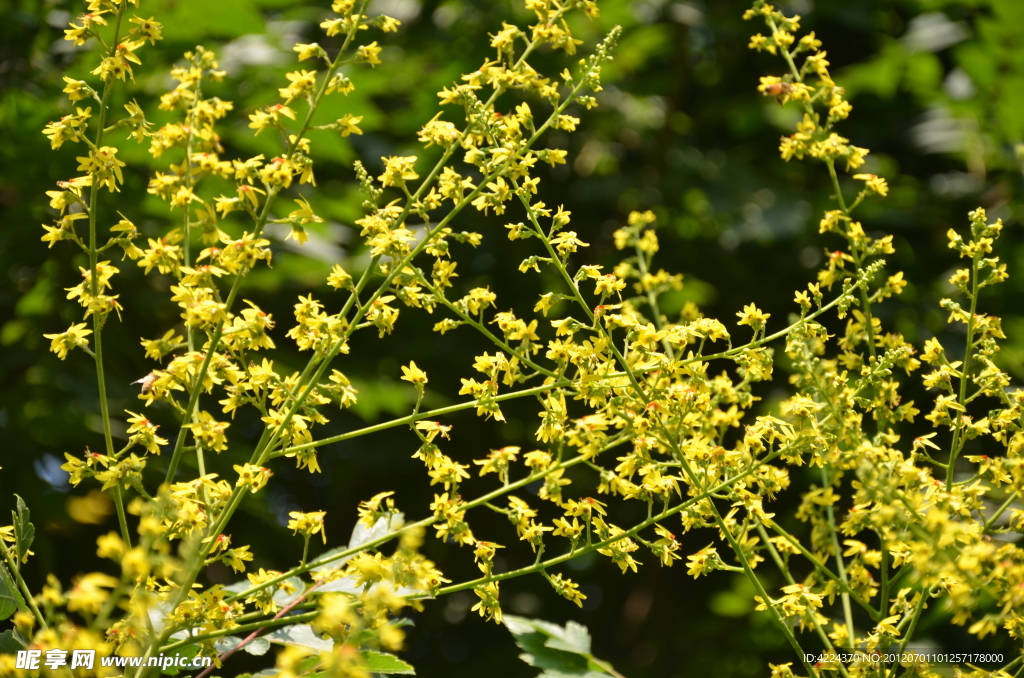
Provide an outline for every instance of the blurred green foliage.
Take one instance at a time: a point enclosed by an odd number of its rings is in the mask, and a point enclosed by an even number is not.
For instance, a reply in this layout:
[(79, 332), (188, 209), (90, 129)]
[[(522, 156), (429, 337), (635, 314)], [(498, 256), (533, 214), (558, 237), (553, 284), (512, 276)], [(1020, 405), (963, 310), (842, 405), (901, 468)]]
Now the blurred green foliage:
[[(597, 257), (611, 255), (610, 235), (632, 209), (654, 209), (662, 225), (660, 266), (687, 276), (669, 314), (690, 301), (725, 321), (751, 300), (778, 319), (792, 312), (792, 290), (805, 287), (831, 244), (816, 232), (829, 190), (822, 174), (778, 159), (777, 138), (791, 129), (796, 112), (756, 93), (757, 79), (779, 65), (748, 50), (741, 1), (605, 0), (600, 20), (574, 28), (591, 43), (616, 23), (626, 28), (597, 110), (582, 113), (583, 131), (550, 144), (570, 147), (571, 164), (557, 168), (541, 185), (547, 204), (564, 204)], [(881, 306), (885, 319), (916, 344), (947, 327), (935, 301), (948, 294), (946, 280), (955, 262), (943, 235), (978, 204), (1020, 231), (1024, 129), (1024, 4), (1018, 0), (797, 0), (787, 3), (826, 44), (837, 81), (852, 93), (856, 113), (844, 127), (845, 137), (874, 150), (866, 170), (889, 178), (891, 199), (863, 206), (865, 228), (895, 233), (897, 251), (889, 265), (912, 281), (901, 301)], [(76, 313), (61, 290), (76, 283), (78, 258), (69, 248), (45, 249), (39, 224), (50, 220), (44, 192), (73, 171), (74, 148), (52, 152), (40, 129), (69, 110), (60, 75), (82, 76), (83, 67), (61, 33), (82, 3), (50, 0), (7, 0), (0, 10), (0, 247), (0, 442), (0, 510), (7, 510), (15, 491), (29, 500), (39, 529), (34, 589), (48, 571), (66, 581), (95, 567), (94, 539), (116, 525), (103, 498), (67, 486), (62, 454), (100, 443), (93, 365), (82, 353), (59, 362), (40, 335), (66, 328)], [(332, 262), (359, 270), (362, 253), (346, 249), (361, 208), (350, 164), (358, 157), (375, 171), (381, 156), (417, 153), (413, 134), (436, 110), (436, 92), (489, 57), (486, 35), (523, 8), (491, 0), (376, 0), (375, 8), (403, 20), (401, 32), (389, 38), (378, 69), (360, 74), (359, 89), (346, 99), (328, 99), (321, 116), (361, 115), (364, 134), (343, 139), (319, 132), (315, 209), (329, 221), (300, 252), (274, 231), (275, 267), (251, 275), (248, 294), (287, 327), (295, 297), (320, 286)], [(556, 621), (574, 618), (590, 628), (603, 655), (628, 676), (761, 675), (765, 658), (790, 661), (767, 617), (752, 614), (751, 593), (742, 577), (721, 573), (695, 584), (681, 570), (645, 565), (640, 576), (622, 577), (610, 563), (583, 558), (572, 563), (588, 599), (582, 612), (557, 598), (540, 579), (508, 582), (509, 611)], [(197, 43), (218, 51), (231, 76), (219, 95), (245, 111), (271, 101), (292, 62), (291, 43), (311, 40), (328, 3), (323, 0), (143, 0), (142, 10), (167, 26), (131, 96), (148, 103), (165, 90), (168, 66)], [(403, 509), (426, 511), (428, 496), (409, 433), (397, 430), (326, 447), (319, 458), (324, 473), (313, 477), (282, 466), (262, 503), (249, 503), (234, 536), (237, 543), (278, 539), (281, 558), (254, 565), (281, 568), (302, 548), (284, 527), (289, 510), (328, 510), (328, 544), (346, 541), (355, 504), (380, 490), (396, 489)], [(432, 375), (426, 406), (440, 406), (483, 342), (467, 330), (455, 342), (439, 340), (426, 313), (403, 312), (404, 331), (383, 339), (357, 338), (360, 363), (344, 366), (362, 396), (359, 406), (334, 421), (332, 432), (407, 411), (414, 397), (413, 388), (399, 381), (399, 365), (413, 359)], [(415, 621), (406, 656), (423, 676), (476, 676), (484, 659), (495, 676), (532, 676), (504, 629), (466, 615), (476, 598), (464, 593), (434, 602)], [(107, 326), (108, 345), (120, 347), (107, 368), (113, 412), (139, 406), (132, 382), (150, 371), (137, 337), (154, 338), (177, 322), (175, 310), (157, 303), (163, 290), (125, 266), (122, 322)], [(461, 282), (495, 288), (504, 307), (532, 306), (541, 282), (510, 275), (521, 258), (496, 218), (465, 214), (460, 226), (486, 234)], [(1004, 238), (1012, 278), (986, 303), (1005, 320), (1004, 367), (1024, 378), (1024, 238)], [(529, 440), (520, 421), (532, 405), (506, 407), (507, 424), (484, 423), (467, 413), (453, 417), (452, 457), (480, 456), (480, 440), (493, 447)], [(133, 220), (151, 236), (168, 227), (164, 204), (143, 199), (149, 154), (141, 147), (122, 155), (131, 165), (123, 195), (132, 197)], [(241, 126), (225, 132), (227, 157), (273, 151), (271, 141)], [(427, 552), (457, 579), (475, 571), (469, 559), (434, 542)], [(232, 425), (255, 438), (259, 423), (241, 418)], [(231, 452), (209, 462), (214, 472), (230, 468)], [(171, 423), (169, 412), (152, 412), (154, 420)], [(684, 537), (688, 553), (705, 545)]]

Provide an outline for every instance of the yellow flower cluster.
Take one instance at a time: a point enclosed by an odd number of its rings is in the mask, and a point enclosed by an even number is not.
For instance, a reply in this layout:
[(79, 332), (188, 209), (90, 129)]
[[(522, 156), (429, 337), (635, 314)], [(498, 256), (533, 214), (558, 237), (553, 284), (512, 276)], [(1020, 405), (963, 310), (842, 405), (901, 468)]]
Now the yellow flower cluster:
[[(653, 267), (660, 245), (655, 211), (633, 212), (612, 237), (623, 258), (612, 267), (582, 262), (593, 228), (573, 225), (572, 211), (539, 201), (537, 166), (566, 163), (566, 150), (542, 148), (545, 132), (577, 130), (576, 106), (593, 107), (617, 29), (572, 71), (546, 78), (528, 60), (544, 44), (573, 56), (580, 45), (565, 18), (572, 11), (597, 14), (592, 0), (526, 0), (534, 25), (504, 24), (489, 40), (495, 56), (438, 94), (443, 110), (420, 128), (418, 142), (441, 155), (431, 168), (419, 154), (384, 157), (380, 175), (355, 166), (367, 213), (356, 221), (368, 260), (361, 271), (334, 266), (326, 282), (343, 301), (299, 297), (285, 338), (312, 355), (302, 371), (284, 372), (257, 352), (275, 349), (276, 319), (240, 296), (244, 277), (271, 257), (265, 227), (282, 223), (300, 245), (325, 221), (299, 189), (315, 187), (310, 122), (325, 96), (353, 91), (358, 67), (380, 64), (381, 45), (356, 39), (367, 29), (395, 32), (399, 21), (366, 15), (366, 0), (335, 0), (323, 42), (295, 45), (296, 57), (311, 66), (288, 73), (278, 102), (247, 114), (251, 130), (279, 133), (283, 147), (276, 155), (224, 160), (217, 129), (235, 108), (202, 90), (225, 77), (211, 50), (187, 52), (159, 106), (179, 117), (154, 131), (134, 102), (119, 122), (84, 108), (43, 130), (53, 145), (84, 143), (77, 176), (47, 194), (58, 217), (42, 240), (73, 242), (90, 257), (80, 284), (67, 290), (89, 320), (47, 337), (61, 360), (80, 347), (103, 369), (103, 325), (120, 306), (112, 281), (119, 268), (99, 255), (115, 246), (146, 272), (164, 275), (183, 323), (141, 343), (157, 366), (138, 382), (145, 407), (167, 406), (181, 418), (176, 431), (161, 431), (145, 413), (128, 412), (128, 444), (115, 450), (104, 383), (99, 383), (105, 450), (65, 456), (73, 484), (95, 479), (117, 506), (121, 532), (99, 538), (99, 555), (121, 564), (120, 576), (85, 574), (65, 593), (55, 580), (20, 607), (15, 624), (41, 648), (57, 647), (59, 638), (106, 639), (102, 653), (153, 655), (195, 643), (208, 656), (225, 635), (279, 624), (285, 611), (331, 651), (291, 646), (276, 659), (281, 674), (295, 677), (316, 668), (343, 676), (368, 676), (367, 652), (401, 650), (404, 634), (395, 617), (424, 598), (472, 588), (481, 617), (502, 621), (499, 580), (539, 572), (567, 601), (583, 606), (581, 587), (553, 568), (594, 551), (627, 574), (653, 562), (669, 568), (684, 557), (694, 578), (722, 570), (747, 576), (760, 605), (796, 649), (803, 631), (832, 648), (888, 648), (909, 634), (930, 605), (982, 638), (1003, 628), (1016, 639), (1024, 626), (1024, 553), (991, 535), (1024, 528), (1024, 513), (1012, 507), (1024, 490), (1024, 398), (997, 364), (1000, 320), (978, 312), (979, 292), (1008, 276), (992, 249), (1003, 225), (973, 211), (968, 237), (950, 232), (950, 247), (971, 264), (949, 280), (963, 298), (942, 300), (950, 321), (966, 330), (966, 350), (953, 356), (934, 338), (920, 352), (882, 322), (873, 309), (908, 285), (899, 271), (883, 275), (893, 238), (871, 235), (853, 215), (863, 201), (888, 195), (888, 181), (866, 171), (852, 175), (857, 194), (849, 202), (835, 166), (857, 171), (869, 154), (834, 130), (852, 111), (814, 34), (799, 36), (799, 21), (758, 0), (746, 17), (764, 19), (769, 35), (755, 35), (750, 47), (781, 58), (788, 72), (762, 78), (758, 90), (802, 111), (795, 133), (781, 140), (782, 158), (822, 160), (833, 184), (835, 204), (821, 218), (819, 232), (834, 241), (816, 280), (794, 295), (798, 313), (786, 327), (752, 302), (735, 314), (754, 336), (736, 344), (730, 327), (688, 303), (675, 318), (661, 311), (661, 296), (682, 289), (682, 276)], [(363, 502), (351, 544), (309, 559), (311, 537), (326, 539), (324, 511), (292, 512), (287, 527), (304, 539), (298, 566), (249, 572), (250, 546), (232, 546), (228, 525), (243, 501), (273, 481), (275, 460), (283, 456), (315, 474), (319, 446), (405, 426), (434, 493), (427, 518), (406, 525), (390, 491)], [(469, 327), (495, 346), (467, 360), (458, 403), (426, 412), (420, 408), (436, 382), (413, 361), (401, 368), (416, 403), (406, 416), (331, 437), (317, 437), (331, 406), (351, 407), (359, 393), (333, 363), (360, 329), (386, 336), (398, 327), (402, 308), (439, 315), (438, 334)], [(489, 234), (455, 230), (453, 220), (468, 206), (485, 215), (514, 213), (506, 236), (536, 246), (519, 271), (554, 281), (529, 313), (503, 306), (497, 289), (460, 285), (455, 254)], [(162, 236), (145, 238), (124, 214), (100, 245), (97, 201), (122, 187), (124, 162), (106, 136), (113, 127), (148, 143), (152, 157), (174, 159), (147, 186), (177, 220)], [(77, 45), (132, 24), (129, 35), (103, 41), (97, 87), (66, 78), (69, 99), (104, 101), (162, 30), (152, 18), (121, 20), (133, 3), (93, 0), (67, 33)], [(533, 444), (483, 448), (475, 460), (442, 450), (453, 431), (444, 416), (463, 409), (503, 423), (502, 402), (533, 397), (539, 406)], [(482, 577), (453, 584), (419, 550), (427, 526), (443, 541), (469, 547)], [(534, 565), (499, 573), (498, 544), (469, 522), (478, 507), (507, 516), (506, 537), (534, 553)], [(925, 366), (924, 386), (940, 391), (926, 419), (938, 430), (908, 441), (903, 432), (921, 411), (900, 394), (904, 379)], [(6, 567), (18, 578), (30, 544), (27, 508), (0, 536)], [(759, 416), (757, 383), (773, 380), (777, 350), (784, 351), (791, 392)], [(801, 535), (787, 533), (768, 505), (799, 482)], [(196, 586), (203, 568), (218, 561), (247, 576), (240, 587)], [(243, 407), (258, 413), (263, 435), (246, 451), (229, 420)], [(358, 136), (363, 118), (347, 113), (318, 129)], [(231, 456), (231, 480), (205, 471), (208, 451)], [(635, 502), (644, 519), (620, 528), (612, 504)], [(704, 529), (717, 540), (696, 551), (675, 535)], [(786, 582), (777, 598), (764, 585), (773, 564)], [(184, 455), (195, 456), (196, 478), (179, 480)], [(471, 499), (466, 486), (490, 480), (498, 488)], [(833, 310), (846, 327), (835, 337), (824, 321)], [(65, 613), (78, 613), (92, 629), (75, 627)], [(149, 479), (166, 462), (163, 479)]]

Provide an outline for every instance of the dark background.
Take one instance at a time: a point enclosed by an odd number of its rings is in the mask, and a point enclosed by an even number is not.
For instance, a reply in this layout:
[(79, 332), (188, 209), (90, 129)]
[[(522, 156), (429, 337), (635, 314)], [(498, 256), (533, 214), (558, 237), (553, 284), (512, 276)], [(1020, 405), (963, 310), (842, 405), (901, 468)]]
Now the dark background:
[[(543, 175), (542, 198), (550, 205), (564, 204), (595, 262), (614, 262), (610, 235), (634, 208), (658, 213), (662, 246), (656, 265), (685, 275), (685, 289), (665, 300), (670, 314), (690, 300), (731, 327), (740, 306), (752, 302), (772, 314), (771, 329), (795, 310), (792, 293), (814, 279), (825, 249), (842, 243), (816, 230), (831, 189), (823, 166), (779, 160), (777, 138), (791, 129), (798, 113), (756, 93), (759, 75), (782, 73), (782, 61), (747, 50), (748, 36), (764, 28), (741, 20), (745, 2), (604, 1), (600, 20), (573, 24), (589, 47), (615, 23), (625, 29), (597, 109), (583, 112), (580, 132), (552, 135), (547, 144), (570, 149), (570, 165)], [(859, 215), (868, 231), (894, 233), (897, 251), (889, 265), (911, 281), (902, 298), (877, 310), (886, 325), (916, 343), (947, 330), (937, 299), (953, 294), (946, 281), (956, 262), (946, 245), (946, 230), (966, 227), (966, 213), (980, 204), (1009, 224), (999, 254), (1010, 264), (1011, 280), (985, 295), (984, 311), (1003, 315), (1008, 337), (1001, 362), (1017, 379), (1024, 375), (1024, 344), (1021, 164), (1012, 147), (1024, 141), (1024, 6), (1019, 0), (803, 0), (782, 6), (803, 15), (828, 50), (834, 78), (849, 90), (855, 111), (839, 132), (872, 151), (866, 170), (889, 178), (890, 197), (866, 204)], [(88, 482), (72, 490), (59, 469), (64, 453), (102, 447), (93, 363), (80, 351), (59, 362), (41, 335), (78, 322), (80, 311), (61, 291), (78, 283), (81, 258), (68, 243), (49, 250), (38, 240), (51, 217), (44, 191), (75, 172), (73, 143), (53, 153), (40, 130), (69, 110), (60, 75), (84, 78), (96, 59), (61, 40), (66, 23), (83, 9), (80, 3), (8, 0), (0, 9), (0, 371), (0, 511), (12, 506), (15, 491), (28, 500), (38, 530), (30, 584), (53, 571), (63, 580), (103, 566), (94, 556), (96, 536), (116, 528), (116, 519)], [(435, 113), (438, 91), (489, 57), (486, 34), (500, 29), (502, 19), (527, 23), (522, 8), (505, 2), (389, 0), (374, 7), (404, 21), (400, 33), (382, 37), (384, 65), (355, 73), (356, 93), (331, 99), (325, 122), (347, 112), (363, 116), (364, 135), (341, 140), (322, 132), (313, 136), (319, 190), (302, 192), (329, 222), (300, 254), (274, 237), (274, 268), (252, 274), (243, 293), (277, 318), (277, 367), (300, 370), (304, 360), (284, 337), (297, 294), (310, 294), (336, 307), (340, 298), (322, 285), (332, 262), (358, 271), (365, 260), (351, 224), (361, 212), (350, 163), (360, 157), (376, 175), (380, 156), (417, 153), (414, 132)], [(639, 575), (623, 575), (605, 559), (581, 558), (566, 570), (589, 597), (582, 611), (556, 596), (539, 577), (503, 583), (505, 611), (561, 622), (574, 618), (592, 629), (596, 651), (628, 676), (764, 675), (764, 660), (792, 661), (766, 616), (752, 613), (752, 593), (742, 577), (721, 572), (694, 582), (681, 566), (663, 569), (647, 554)], [(138, 13), (165, 23), (165, 40), (140, 52), (144, 63), (129, 94), (153, 112), (171, 63), (196, 44), (217, 49), (231, 75), (218, 93), (243, 114), (272, 101), (294, 63), (291, 42), (323, 41), (317, 26), (329, 3), (282, 0), (151, 0)], [(430, 494), (412, 433), (398, 429), (320, 449), (320, 476), (277, 464), (271, 488), (246, 503), (231, 527), (235, 544), (254, 544), (255, 567), (284, 569), (298, 560), (302, 542), (283, 527), (291, 510), (327, 510), (328, 546), (347, 542), (357, 503), (382, 490), (395, 490), (399, 505), (414, 519), (427, 514)], [(403, 308), (396, 333), (379, 341), (374, 331), (357, 335), (350, 354), (336, 363), (360, 391), (360, 404), (320, 433), (343, 431), (409, 412), (414, 395), (398, 368), (413, 359), (430, 374), (427, 407), (451, 403), (476, 354), (490, 347), (468, 328), (442, 337), (429, 331), (440, 316)], [(433, 602), (414, 621), (406, 655), (421, 676), (531, 676), (504, 628), (475, 618), (471, 591)], [(114, 282), (126, 312), (106, 330), (112, 413), (141, 408), (133, 382), (152, 369), (137, 339), (158, 337), (178, 323), (177, 310), (165, 301), (168, 281), (125, 263)], [(460, 289), (491, 285), (501, 308), (527, 312), (550, 281), (514, 272), (533, 242), (508, 243), (502, 227), (509, 219), (465, 212), (455, 227), (486, 234), (480, 249), (456, 245)], [(503, 444), (530, 444), (537, 405), (526, 401), (505, 405), (506, 425), (487, 424), (467, 412), (447, 418), (454, 431), (444, 450), (463, 464)], [(144, 193), (150, 159), (144, 147), (125, 143), (120, 155), (131, 163), (117, 205), (151, 237), (170, 227), (165, 205)], [(507, 523), (482, 513), (471, 520), (477, 537), (507, 544), (501, 569), (532, 563)], [(259, 420), (239, 414), (231, 429), (234, 448), (207, 462), (213, 471), (228, 473), (259, 435)], [(269, 134), (254, 140), (240, 114), (222, 131), (230, 158), (274, 151)], [(453, 581), (478, 576), (469, 552), (428, 540), (425, 550)], [(766, 412), (785, 390), (782, 369), (762, 393)], [(565, 66), (564, 56), (542, 53), (533, 64), (554, 74)], [(683, 536), (687, 555), (713, 541), (711, 532)], [(642, 517), (640, 506), (620, 506), (612, 517), (620, 525)], [(494, 484), (475, 479), (465, 483), (464, 497), (488, 491)], [(171, 412), (152, 407), (149, 416), (173, 432)], [(927, 394), (910, 385), (905, 395), (927, 412)], [(249, 658), (235, 658), (223, 673), (260, 667)], [(230, 571), (210, 569), (210, 581), (234, 581)], [(960, 648), (970, 641), (939, 634), (935, 639)], [(926, 637), (943, 619), (933, 614), (922, 627)], [(593, 479), (579, 474), (579, 492), (592, 492)]]

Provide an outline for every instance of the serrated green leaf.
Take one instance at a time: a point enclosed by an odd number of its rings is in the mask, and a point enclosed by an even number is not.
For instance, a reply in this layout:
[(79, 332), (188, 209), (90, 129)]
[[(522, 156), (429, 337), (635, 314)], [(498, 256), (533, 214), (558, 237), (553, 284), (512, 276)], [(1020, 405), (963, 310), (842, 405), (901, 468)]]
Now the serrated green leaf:
[(548, 647), (545, 643), (550, 639), (547, 635), (539, 631), (515, 636), (516, 643), (525, 652), (519, 656), (525, 663), (540, 669), (546, 669), (579, 676), (587, 671), (587, 661), (585, 657), (569, 652)]
[(15, 495), (16, 501), (16, 510), (12, 512), (14, 530), (15, 532), (15, 548), (17, 559), (22, 562), (26, 561), (29, 549), (34, 539), (35, 533), (35, 529), (30, 520), (30, 511), (21, 496)]
[(17, 589), (14, 581), (7, 569), (1, 562), (0, 565), (0, 621), (9, 618), (23, 604), (23, 599)]
[(545, 621), (507, 615), (502, 619), (513, 635), (516, 643), (525, 652), (519, 656), (526, 663), (544, 671), (538, 678), (599, 678), (610, 674), (594, 660), (591, 650), (591, 638), (586, 627), (571, 621), (564, 627)]
[(555, 626), (550, 638), (545, 644), (549, 647), (583, 655), (591, 655), (591, 638), (586, 627), (573, 621), (569, 621), (564, 628)]
[(262, 637), (257, 637), (247, 644), (243, 648), (246, 653), (257, 656), (261, 656), (267, 653), (270, 647), (270, 641)]
[(372, 673), (390, 674), (415, 675), (414, 667), (395, 656), (391, 654), (368, 650), (363, 653), (366, 664), (366, 669)]
[(322, 638), (307, 624), (293, 625), (278, 628), (263, 637), (273, 643), (297, 646), (312, 649), (318, 652), (332, 650), (334, 644), (332, 640)]
[(16, 655), (19, 650), (25, 649), (26, 645), (18, 632), (12, 628), (0, 634), (0, 655)]

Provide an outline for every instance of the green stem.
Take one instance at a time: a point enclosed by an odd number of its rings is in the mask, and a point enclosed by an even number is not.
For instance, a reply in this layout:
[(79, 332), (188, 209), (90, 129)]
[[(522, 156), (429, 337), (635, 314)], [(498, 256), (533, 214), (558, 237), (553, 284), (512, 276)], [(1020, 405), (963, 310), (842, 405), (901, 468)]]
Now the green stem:
[(163, 646), (159, 651), (165, 654), (181, 647), (216, 638), (273, 627), (312, 621), (319, 615), (319, 610), (275, 619), (266, 619), (225, 629), (188, 637)]
[(806, 660), (803, 649), (793, 631), (786, 622), (768, 594), (743, 552), (742, 547), (732, 534), (714, 503), (709, 501), (708, 505), (715, 517), (715, 521), (739, 561), (748, 579), (754, 586), (774, 620), (793, 649), (797, 653), (809, 677), (815, 678), (817, 674), (812, 665)]
[[(106, 384), (102, 335), (102, 330), (107, 313), (93, 313), (92, 317), (94, 362), (96, 366), (100, 413), (107, 456), (114, 457), (115, 453), (110, 422), (110, 415)], [(97, 234), (98, 198), (101, 187), (92, 175), (93, 180), (91, 188), (88, 211), (89, 231), (89, 240), (90, 294), (95, 297), (101, 292), (98, 279), (98, 255)], [(95, 139), (91, 146), (95, 149), (101, 147), (110, 98), (115, 82), (111, 79), (105, 82), (98, 115)], [(117, 509), (122, 537), (127, 547), (131, 548), (127, 524), (124, 518), (124, 506), (119, 490), (111, 493)], [(113, 56), (118, 44), (124, 9), (123, 4), (117, 11), (113, 40), (107, 56)]]
[(14, 577), (23, 595), (23, 603), (20, 607), (30, 609), (40, 627), (45, 630), (49, 628), (43, 616), (34, 601), (30, 590), (21, 574), (16, 558), (12, 556), (2, 538), (0, 538), (0, 552), (12, 577)]
[(675, 506), (618, 534), (612, 536), (600, 542), (579, 546), (565, 554), (525, 567), (504, 573), (487, 576), (442, 588), (437, 591), (437, 596), (474, 588), (493, 582), (498, 582), (538, 572), (555, 566), (594, 551), (605, 548), (609, 545), (624, 538), (633, 536), (642, 530), (678, 513), (710, 497), (715, 493), (727, 488), (753, 473), (764, 464), (779, 456), (780, 452), (775, 452), (754, 464), (746, 470), (724, 481), (712, 488), (698, 494)]
[[(474, 408), (479, 406), (482, 401), (478, 399), (432, 410), (413, 414), (371, 426), (358, 429), (339, 435), (285, 448), (271, 453), (267, 458), (273, 458), (290, 455), (302, 450), (314, 448), (374, 433), (426, 419), (432, 419), (456, 412)], [(488, 400), (496, 403), (543, 393), (553, 389), (572, 385), (573, 381), (568, 379), (564, 379), (557, 382), (510, 393), (502, 394)]]
[(507, 351), (522, 362), (540, 373), (550, 377), (557, 378), (557, 374), (533, 362), (528, 354), (525, 356), (488, 330), (483, 324), (472, 317), (447, 299), (440, 290), (434, 287), (421, 272), (417, 270), (417, 276), (422, 284), (446, 307), (461, 318), (465, 323), (469, 324), (499, 347)]
[[(855, 637), (854, 630), (851, 605), (850, 604), (850, 589), (838, 536), (832, 504), (828, 503), (825, 508), (829, 527), (830, 537), (835, 554), (838, 576), (844, 587), (841, 593), (841, 601), (848, 633), (851, 640)], [(821, 469), (823, 484), (826, 492), (832, 487), (827, 470), (823, 465)]]
[[(775, 546), (770, 540), (769, 536), (762, 523), (758, 521), (756, 528), (770, 555), (781, 573), (789, 585), (794, 585), (798, 582), (796, 582)], [(824, 647), (831, 653), (835, 652), (834, 646), (825, 631), (818, 622), (816, 614), (812, 614), (811, 619), (816, 632), (822, 642)], [(841, 662), (837, 665), (842, 676), (847, 677), (850, 676)]]
[[(404, 531), (428, 527), (441, 520), (436, 515), (402, 527), (398, 530), (353, 548), (346, 549), (338, 553), (316, 559), (302, 566), (290, 570), (241, 592), (229, 596), (225, 601), (230, 602), (250, 596), (259, 591), (289, 578), (329, 564), (360, 552), (376, 548), (396, 538)], [(467, 503), (460, 508), (464, 511), (485, 505), (492, 500), (541, 479), (556, 470), (569, 468), (585, 461), (585, 457), (581, 455), (564, 462), (554, 464), (545, 471), (534, 473), (518, 481), (511, 483)]]
[[(960, 385), (958, 397), (958, 402), (962, 409), (965, 404), (970, 370), (973, 357), (974, 339), (976, 328), (975, 318), (977, 309), (978, 289), (978, 276), (981, 254), (980, 250), (973, 255), (971, 276), (972, 282), (972, 291), (970, 297), (970, 311), (967, 324), (967, 332), (965, 353), (963, 363), (960, 372)], [(957, 413), (946, 477), (946, 485), (945, 489), (947, 493), (952, 492), (955, 464), (963, 446), (964, 410), (960, 409)]]
[(891, 583), (888, 564), (889, 556), (888, 549), (884, 536), (879, 533), (881, 560), (880, 566), (881, 576), (881, 580), (879, 610), (879, 617), (885, 618), (888, 607)]
[[(653, 289), (647, 291), (647, 297), (648, 303), (651, 309), (652, 320), (657, 330), (661, 331), (663, 327), (661, 312), (657, 294)], [(639, 242), (636, 242), (635, 249), (639, 268), (643, 277), (646, 277), (649, 271), (646, 255), (640, 247)], [(663, 347), (669, 358), (674, 361), (676, 357), (675, 352), (667, 338), (662, 340)]]
[(984, 526), (984, 532), (988, 532), (1003, 513), (1010, 507), (1017, 497), (1017, 492), (1013, 491), (1004, 502), (995, 512), (992, 516), (985, 521)]
[[(930, 594), (930, 589), (921, 591), (921, 596), (910, 623), (909, 629), (904, 633), (904, 637), (899, 646), (899, 653), (902, 655), (914, 634), (917, 624), (925, 606), (926, 600)], [(909, 667), (905, 675), (911, 672)]]
[[(202, 363), (190, 391), (189, 399), (185, 411), (165, 477), (165, 483), (172, 483), (178, 467), (189, 429), (186, 427), (192, 422), (209, 366), (219, 344), (225, 323), (223, 320), (218, 322), (209, 340)], [(225, 304), (225, 313), (231, 308), (240, 288), (240, 283), (246, 272), (240, 271), (233, 283)], [(265, 216), (269, 210), (270, 194), (260, 221), (265, 221)]]
[(127, 550), (131, 549), (131, 542), (128, 530), (126, 517), (122, 495), (122, 489), (120, 485), (116, 485), (113, 489), (115, 501), (115, 506), (117, 511), (121, 532), (121, 536)]
[[(785, 538), (820, 572), (838, 585), (841, 591), (848, 593), (870, 616), (874, 620), (879, 620), (878, 612), (859, 598), (839, 576), (833, 572), (816, 556), (805, 548), (796, 537), (790, 534), (773, 521), (767, 521), (766, 525), (781, 536)], [(850, 627), (849, 631), (852, 635), (853, 629)]]

